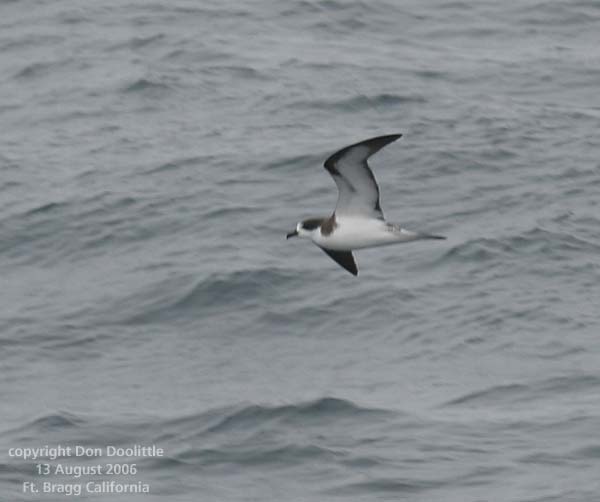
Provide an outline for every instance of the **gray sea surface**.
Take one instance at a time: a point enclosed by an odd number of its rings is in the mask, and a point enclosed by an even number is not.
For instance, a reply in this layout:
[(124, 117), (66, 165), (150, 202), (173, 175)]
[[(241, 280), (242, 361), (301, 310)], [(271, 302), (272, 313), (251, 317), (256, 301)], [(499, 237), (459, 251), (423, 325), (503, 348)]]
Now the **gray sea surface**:
[[(588, 0), (457, 1), (257, 0), (139, 0), (83, 2), (72, 0), (1, 0), (0, 11), (0, 501), (312, 501), (535, 502), (599, 500), (600, 485), (600, 2)], [(405, 227), (445, 235), (447, 239), (358, 251), (359, 278), (351, 276), (308, 241), (284, 239), (301, 218), (330, 215), (338, 193), (322, 162), (339, 148), (375, 135), (404, 134), (371, 159), (387, 218)], [(47, 445), (100, 447), (102, 457), (63, 457), (42, 462), (74, 468), (119, 462), (138, 466), (136, 475), (37, 473), (36, 461), (9, 454), (12, 448), (39, 448)], [(150, 493), (43, 493), (41, 483), (68, 484), (104, 481), (148, 484)], [(164, 457), (108, 457), (106, 446), (160, 446)], [(25, 482), (37, 483), (40, 493), (24, 492)]]

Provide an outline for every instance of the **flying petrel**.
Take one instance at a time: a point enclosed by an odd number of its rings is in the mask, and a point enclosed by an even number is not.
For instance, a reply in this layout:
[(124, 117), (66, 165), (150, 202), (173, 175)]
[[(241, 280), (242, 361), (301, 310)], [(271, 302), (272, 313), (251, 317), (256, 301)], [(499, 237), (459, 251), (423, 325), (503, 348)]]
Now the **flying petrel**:
[(330, 217), (309, 219), (299, 222), (293, 232), (286, 235), (288, 239), (295, 236), (309, 238), (342, 267), (354, 275), (358, 275), (358, 269), (352, 253), (353, 250), (424, 239), (445, 239), (445, 237), (407, 230), (386, 221), (380, 205), (378, 185), (366, 160), (388, 144), (400, 138), (402, 134), (393, 134), (369, 139), (346, 147), (333, 154), (325, 161), (324, 166), (334, 179), (338, 189), (338, 198), (335, 210)]

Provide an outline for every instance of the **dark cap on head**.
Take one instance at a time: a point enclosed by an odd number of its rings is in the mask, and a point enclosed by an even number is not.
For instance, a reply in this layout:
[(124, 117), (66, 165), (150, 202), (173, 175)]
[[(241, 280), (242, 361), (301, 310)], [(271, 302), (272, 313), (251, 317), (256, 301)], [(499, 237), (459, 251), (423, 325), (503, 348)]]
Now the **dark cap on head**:
[(314, 230), (320, 226), (324, 220), (323, 218), (310, 218), (312, 219), (307, 219), (302, 221), (302, 228), (306, 229), (307, 230)]

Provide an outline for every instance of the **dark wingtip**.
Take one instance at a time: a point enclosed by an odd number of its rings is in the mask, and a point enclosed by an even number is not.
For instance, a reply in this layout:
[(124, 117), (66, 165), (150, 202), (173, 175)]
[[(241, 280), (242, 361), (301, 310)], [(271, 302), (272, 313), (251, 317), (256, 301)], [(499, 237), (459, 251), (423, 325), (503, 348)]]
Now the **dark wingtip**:
[(389, 140), (389, 142), (392, 142), (397, 140), (403, 136), (403, 134), (399, 133), (395, 133), (397, 134), (393, 134), (386, 136), (385, 136), (381, 139), (385, 139), (384, 138)]
[(336, 162), (350, 149), (365, 144), (370, 145), (371, 150), (366, 159), (388, 144), (402, 137), (402, 133), (397, 133), (395, 134), (373, 137), (345, 147), (328, 157), (324, 163), (324, 167), (334, 176), (339, 174), (335, 166)]
[(358, 272), (358, 267), (354, 268), (346, 267), (342, 267), (354, 276), (358, 276), (359, 270)]
[(392, 134), (373, 138), (369, 141), (378, 140), (385, 143), (383, 144), (388, 144), (392, 142), (397, 140), (403, 136), (401, 133), (395, 133), (397, 134)]

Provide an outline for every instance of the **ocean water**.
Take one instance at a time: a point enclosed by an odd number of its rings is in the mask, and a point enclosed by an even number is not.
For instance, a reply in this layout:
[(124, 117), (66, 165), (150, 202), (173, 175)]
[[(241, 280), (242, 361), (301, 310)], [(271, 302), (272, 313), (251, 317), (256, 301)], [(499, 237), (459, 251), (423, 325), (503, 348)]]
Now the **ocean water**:
[[(498, 2), (290, 0), (286, 1), (177, 0), (77, 2), (73, 0), (1, 1), (0, 13), (0, 501), (336, 501), (593, 501), (600, 489), (600, 3), (588, 0)], [(329, 215), (335, 204), (336, 188), (321, 164), (336, 149), (371, 136), (402, 132), (404, 136), (371, 159), (387, 218), (409, 228), (447, 235), (447, 241), (421, 242), (356, 252), (360, 275), (354, 278), (307, 241), (284, 240), (300, 218)], [(147, 485), (150, 493), (45, 493), (43, 481), (64, 487), (89, 481)], [(15, 448), (96, 447), (101, 455), (35, 460), (16, 456)], [(108, 456), (108, 446), (159, 446), (165, 456)], [(58, 465), (72, 469), (101, 465), (103, 472), (83, 475), (55, 472)], [(136, 464), (136, 474), (108, 474), (107, 463)], [(54, 470), (46, 476), (37, 472), (39, 462)], [(39, 493), (27, 491), (27, 482), (36, 483)]]

